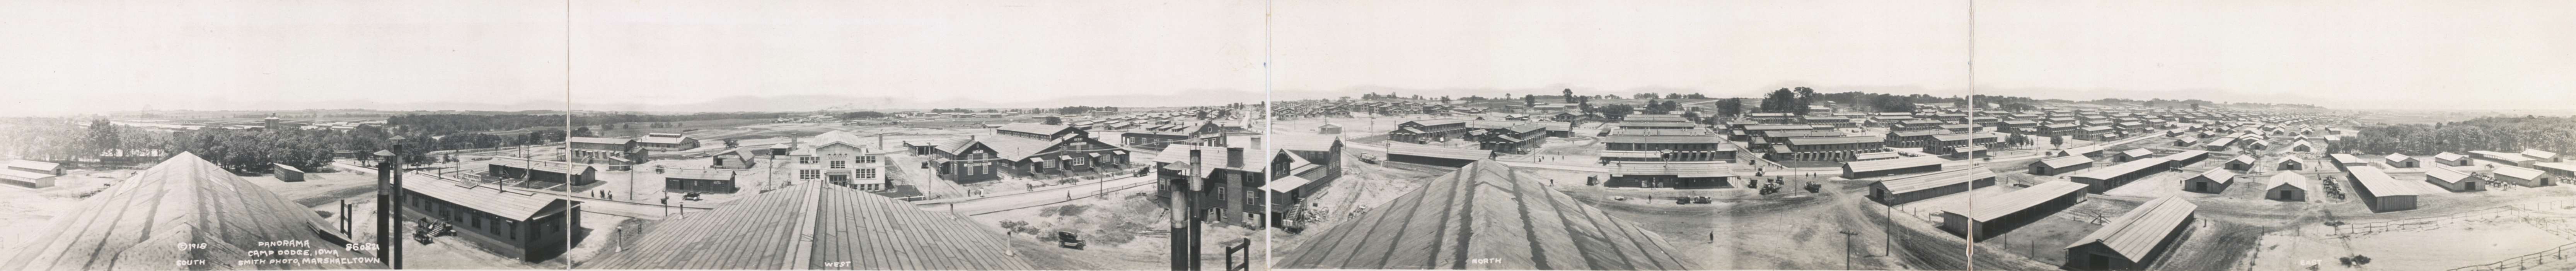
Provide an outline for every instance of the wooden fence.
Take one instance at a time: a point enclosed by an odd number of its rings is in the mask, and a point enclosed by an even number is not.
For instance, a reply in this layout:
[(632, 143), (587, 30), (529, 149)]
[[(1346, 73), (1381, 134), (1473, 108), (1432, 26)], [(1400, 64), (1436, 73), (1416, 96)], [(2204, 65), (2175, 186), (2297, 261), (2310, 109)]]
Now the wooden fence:
[(2448, 269), (2452, 271), (2523, 270), (2531, 270), (2544, 267), (2548, 264), (2556, 261), (2565, 260), (2576, 252), (2576, 242), (2572, 242), (2541, 251), (2518, 256), (2496, 262)]

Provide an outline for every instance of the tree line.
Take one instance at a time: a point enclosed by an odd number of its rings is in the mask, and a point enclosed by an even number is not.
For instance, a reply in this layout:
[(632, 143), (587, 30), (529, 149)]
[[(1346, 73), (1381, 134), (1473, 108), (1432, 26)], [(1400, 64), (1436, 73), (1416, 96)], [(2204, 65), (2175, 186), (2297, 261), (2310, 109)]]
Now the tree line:
[(2332, 151), (2373, 154), (2388, 153), (2400, 153), (2414, 155), (2426, 155), (2444, 152), (2463, 152), (2477, 150), (2515, 152), (2526, 148), (2565, 153), (2576, 149), (2576, 117), (2554, 117), (2523, 116), (2519, 117), (2483, 117), (2464, 121), (2427, 124), (2404, 124), (2369, 126), (2356, 129), (2359, 134), (2347, 137), (2339, 147), (2335, 146)]

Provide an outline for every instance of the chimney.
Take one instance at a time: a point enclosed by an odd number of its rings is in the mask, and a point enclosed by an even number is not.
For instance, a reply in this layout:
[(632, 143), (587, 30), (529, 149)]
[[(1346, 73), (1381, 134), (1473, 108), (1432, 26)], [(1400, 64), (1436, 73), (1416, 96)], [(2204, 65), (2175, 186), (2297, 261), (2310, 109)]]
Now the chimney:
[(1226, 148), (1227, 154), (1227, 167), (1239, 168), (1244, 167), (1243, 163), (1244, 161), (1244, 148)]

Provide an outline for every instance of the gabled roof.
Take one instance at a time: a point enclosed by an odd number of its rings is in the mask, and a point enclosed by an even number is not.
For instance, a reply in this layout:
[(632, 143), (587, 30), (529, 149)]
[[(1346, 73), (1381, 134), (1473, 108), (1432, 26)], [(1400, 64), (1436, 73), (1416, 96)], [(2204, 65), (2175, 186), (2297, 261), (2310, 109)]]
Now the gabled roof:
[(1396, 142), (1390, 142), (1385, 152), (1390, 155), (1406, 155), (1465, 160), (1482, 160), (1492, 155), (1490, 150), (1484, 150), (1455, 148)]
[[(191, 153), (182, 152), (78, 202), (76, 210), (51, 219), (49, 229), (32, 232), (12, 232), (29, 238), (0, 253), (0, 270), (152, 270), (189, 269), (172, 264), (184, 260), (205, 260), (204, 269), (383, 269), (383, 265), (364, 263), (301, 262), (290, 260), (317, 256), (252, 255), (248, 251), (273, 249), (258, 243), (277, 241), (302, 241), (319, 247), (329, 244), (317, 233), (324, 222), (309, 209), (239, 177)], [(240, 264), (247, 260), (281, 260), (262, 264)], [(193, 250), (174, 249), (183, 245), (203, 245)], [(364, 258), (363, 254), (341, 254), (354, 258)]]
[(2305, 162), (2295, 157), (2281, 157), (2283, 158), (2274, 161), (2273, 163), (2274, 165), (2287, 164), (2296, 164), (2305, 165)]
[(693, 139), (675, 134), (668, 134), (671, 136), (650, 136), (634, 139), (635, 142), (643, 143), (664, 144), (680, 144)]
[(2394, 163), (2407, 161), (2412, 159), (2411, 157), (2401, 154), (2393, 153), (2383, 157), (2385, 161)]
[(2213, 170), (2206, 171), (2196, 176), (2195, 178), (2203, 178), (2211, 180), (2215, 182), (2223, 184), (2232, 183), (2233, 180), (2238, 174), (2232, 171), (2221, 169), (2211, 169)]
[(2130, 157), (2145, 157), (2151, 155), (2153, 155), (2154, 151), (2142, 148), (2137, 149), (2132, 149), (2119, 153), (2122, 155)]
[(1388, 202), (1371, 208), (1371, 212), (1314, 231), (1292, 246), (1281, 246), (1276, 267), (1286, 269), (1577, 269), (1600, 270), (1681, 270), (1702, 269), (1689, 264), (1673, 245), (1640, 224), (1623, 220), (1547, 187), (1543, 178), (1519, 173), (1501, 162), (1480, 161), (1427, 181), (1425, 185)]
[(1821, 145), (1883, 142), (1883, 138), (1877, 135), (1863, 135), (1859, 136), (1829, 137), (1806, 137), (1788, 138), (1787, 140), (1790, 145)]
[(2379, 197), (2394, 196), (2410, 196), (2422, 194), (2409, 186), (2399, 182), (2377, 168), (2373, 167), (2353, 167), (2349, 169), (2352, 178), (2359, 184), (2360, 188), (2366, 190), (2371, 194)]
[(2149, 201), (2112, 220), (2107, 224), (2066, 247), (2071, 248), (2095, 243), (2099, 243), (2133, 262), (2143, 261), (2155, 247), (2175, 231), (2193, 215), (2197, 206), (2177, 197), (2164, 197)]
[(2439, 166), (2434, 166), (2424, 172), (2429, 181), (2436, 181), (2440, 183), (2453, 184), (2463, 181), (2469, 180), (2472, 175), (2454, 170), (2447, 167)]
[(2533, 149), (2526, 149), (2518, 154), (2537, 159), (2546, 160), (2556, 159), (2558, 155), (2557, 153)]
[(2168, 155), (2160, 158), (2172, 161), (2177, 161), (2186, 160), (2204, 157), (2208, 155), (2208, 151), (2196, 150), (2189, 150)]
[(462, 206), (466, 208), (515, 220), (526, 220), (566, 210), (577, 203), (553, 197), (505, 190), (498, 186), (489, 186), (445, 179), (434, 175), (416, 171), (405, 173), (405, 183), (402, 189)]
[(1999, 176), (1986, 167), (1972, 166), (1967, 168), (1954, 170), (1923, 174), (1876, 182), (1872, 184), (1885, 188), (1890, 193), (1905, 193), (1934, 188), (1971, 182), (1979, 179), (1992, 178)]
[(1427, 119), (1423, 120), (1417, 120), (1405, 122), (1425, 126), (1436, 126), (1458, 124), (1463, 124), (1467, 121), (1455, 119)]
[(620, 145), (627, 144), (633, 141), (632, 139), (616, 138), (584, 137), (568, 137), (566, 141), (573, 143), (607, 144), (615, 144)]
[(2163, 166), (2171, 162), (2161, 158), (2142, 158), (2123, 163), (2106, 167), (2097, 168), (2093, 170), (2080, 173), (2071, 177), (2078, 178), (2088, 178), (2100, 180), (2106, 180), (2116, 178), (2120, 176), (2140, 171), (2149, 168)]
[(13, 168), (38, 171), (42, 171), (49, 174), (59, 169), (59, 164), (56, 163), (30, 160), (10, 160), (5, 166), (9, 168)]
[(2266, 184), (2267, 187), (2277, 187), (2286, 185), (2303, 190), (2308, 190), (2312, 189), (2305, 176), (2292, 172), (2281, 172), (2268, 178)]
[(789, 189), (754, 195), (711, 210), (690, 213), (650, 223), (630, 239), (632, 248), (619, 253), (604, 253), (583, 267), (614, 269), (726, 269), (749, 270), (846, 269), (863, 270), (1035, 270), (1011, 244), (1010, 237), (990, 227), (956, 215), (922, 210), (909, 203), (847, 188), (823, 185), (803, 185)]
[(1616, 175), (1675, 175), (1682, 178), (1718, 177), (1737, 176), (1730, 164), (1722, 162), (1614, 162), (1607, 165), (1611, 174)]
[(2328, 154), (2329, 158), (2338, 164), (2367, 164), (2364, 160), (2359, 159), (2355, 156), (2348, 154), (2336, 153), (2334, 154)]
[(591, 165), (566, 162), (536, 160), (524, 158), (501, 156), (486, 160), (484, 164), (546, 172), (577, 175), (586, 173), (591, 169)]
[(2468, 158), (2467, 156), (2455, 153), (2447, 152), (2443, 152), (2433, 156), (2436, 160), (2445, 161), (2455, 161)]
[(2246, 155), (2241, 155), (2229, 160), (2229, 162), (2234, 163), (2243, 163), (2251, 165), (2257, 162), (2252, 156)]
[(1188, 152), (1193, 149), (1200, 150), (1200, 158), (1194, 163), (1199, 163), (1201, 170), (1198, 176), (1205, 177), (1220, 169), (1253, 172), (1260, 172), (1268, 166), (1273, 155), (1250, 149), (1243, 149), (1242, 163), (1240, 167), (1228, 167), (1226, 164), (1228, 160), (1228, 150), (1237, 148), (1190, 145), (1179, 145), (1175, 144), (1156, 154), (1153, 161), (1157, 163), (1177, 163), (1190, 161)]
[(1038, 154), (1058, 145), (1061, 139), (1055, 140), (1045, 140), (1012, 136), (989, 136), (974, 138), (973, 140), (993, 150), (998, 158), (1006, 160), (1018, 160), (1029, 159)]
[(2510, 162), (2516, 162), (2533, 161), (2532, 158), (2515, 153), (2507, 153), (2488, 151), (2470, 151), (2471, 153), (2480, 155), (2487, 158), (2502, 160)]
[(1927, 166), (1938, 166), (1949, 160), (1938, 157), (1926, 156), (1914, 157), (1881, 160), (1855, 161), (1849, 162), (1845, 164), (1844, 168), (1850, 171), (1857, 172), (1862, 172), (1886, 170)]
[(799, 151), (806, 150), (819, 149), (825, 146), (838, 144), (858, 148), (865, 152), (882, 152), (884, 150), (876, 141), (843, 131), (832, 131), (815, 136), (813, 140), (804, 142), (805, 146), (799, 147)]
[(1895, 137), (1934, 136), (1939, 135), (1950, 134), (1951, 132), (1946, 130), (1932, 129), (1927, 129), (1925, 130), (1911, 130), (1897, 131), (1890, 133)]
[(1038, 123), (1009, 123), (996, 128), (997, 131), (1007, 131), (1036, 134), (1041, 135), (1051, 135), (1068, 130), (1073, 130), (1073, 127), (1062, 125), (1050, 125)]
[(1724, 143), (1728, 142), (1724, 137), (1713, 135), (1677, 136), (1635, 135), (1617, 135), (1615, 134), (1603, 139), (1603, 143), (1629, 143), (1652, 144), (1711, 144)]
[(2070, 167), (2073, 166), (2087, 164), (2094, 162), (2090, 157), (2078, 155), (2069, 155), (2071, 156), (2056, 157), (2043, 160), (2036, 162), (2046, 167), (2053, 169)]
[(2546, 173), (2537, 169), (2526, 168), (2507, 165), (2494, 165), (2493, 174), (2520, 179), (2527, 180), (2538, 179)]
[(1975, 221), (1989, 221), (2026, 210), (2045, 202), (2074, 193), (2079, 193), (2088, 187), (2087, 184), (2065, 181), (2052, 181), (1999, 195), (1974, 199), (1976, 203), (1968, 208), (1962, 208), (1955, 205), (1947, 212), (1961, 214)]

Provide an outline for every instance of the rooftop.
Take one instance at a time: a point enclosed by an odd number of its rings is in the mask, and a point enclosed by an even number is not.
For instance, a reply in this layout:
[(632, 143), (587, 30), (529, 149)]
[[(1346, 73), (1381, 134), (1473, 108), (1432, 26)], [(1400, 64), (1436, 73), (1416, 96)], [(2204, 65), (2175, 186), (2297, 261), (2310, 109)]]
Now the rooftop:
[(605, 253), (584, 267), (619, 269), (770, 269), (938, 270), (1034, 270), (1010, 244), (1010, 238), (993, 228), (955, 215), (922, 210), (909, 203), (851, 189), (824, 185), (804, 185), (794, 188), (755, 195), (712, 210), (691, 213), (648, 224), (631, 239), (632, 248), (620, 253)]
[(2107, 167), (2099, 168), (2074, 175), (2075, 178), (2088, 178), (2100, 180), (2114, 179), (2118, 177), (2150, 168), (2162, 166), (2166, 165), (2170, 161), (2160, 158), (2143, 158)]
[(1385, 152), (1391, 155), (1397, 154), (1430, 157), (1467, 160), (1482, 160), (1492, 155), (1491, 151), (1485, 150), (1468, 149), (1396, 142), (1390, 142)]
[(1970, 182), (1974, 180), (1997, 177), (1997, 174), (1986, 168), (1973, 166), (1968, 168), (1923, 174), (1876, 182), (1875, 184), (1884, 187), (1891, 193), (1904, 193)]
[(2071, 248), (2093, 243), (2100, 243), (2131, 261), (2143, 261), (2150, 251), (2190, 218), (2198, 207), (2177, 197), (2165, 197), (2150, 200), (2136, 208), (2113, 219), (2102, 227), (2066, 247)]
[[(246, 251), (259, 248), (259, 242), (302, 241), (319, 246), (329, 244), (317, 233), (325, 223), (309, 209), (239, 177), (191, 153), (182, 152), (78, 202), (75, 210), (50, 219), (51, 227), (32, 232), (14, 232), (27, 237), (0, 255), (0, 270), (70, 270), (173, 269), (172, 262), (201, 259), (229, 269), (383, 269), (382, 265), (369, 263), (289, 262), (258, 264), (234, 264), (242, 260), (277, 259), (277, 255), (252, 255)], [(202, 245), (216, 249), (174, 250), (182, 245)]]
[(2371, 194), (2379, 197), (2394, 196), (2409, 196), (2418, 195), (2422, 192), (2417, 191), (2411, 187), (2397, 181), (2376, 167), (2353, 167), (2349, 169), (2353, 179), (2359, 184), (2360, 188), (2366, 190)]
[(1921, 157), (1914, 157), (1880, 160), (1858, 161), (1849, 162), (1845, 164), (1844, 168), (1850, 171), (1857, 172), (1863, 172), (1929, 166), (1937, 166), (1949, 160), (1938, 157), (1923, 156)]
[(1962, 214), (1975, 221), (1991, 221), (1998, 218), (2029, 209), (2040, 204), (2066, 195), (2070, 193), (2077, 193), (2090, 186), (2086, 184), (2066, 181), (2052, 181), (1999, 195), (1975, 199), (1978, 204), (1973, 204), (1972, 209), (1962, 210), (1949, 210), (1950, 213)]
[[(1278, 252), (1276, 267), (1287, 269), (1579, 269), (1602, 270), (1680, 270), (1703, 269), (1680, 259), (1691, 256), (1672, 254), (1678, 250), (1657, 233), (1632, 222), (1622, 220), (1547, 187), (1542, 177), (1525, 175), (1500, 162), (1479, 161), (1442, 176), (1430, 178), (1427, 184), (1346, 222), (1314, 230), (1303, 240)], [(1491, 259), (1471, 263), (1466, 259)]]

